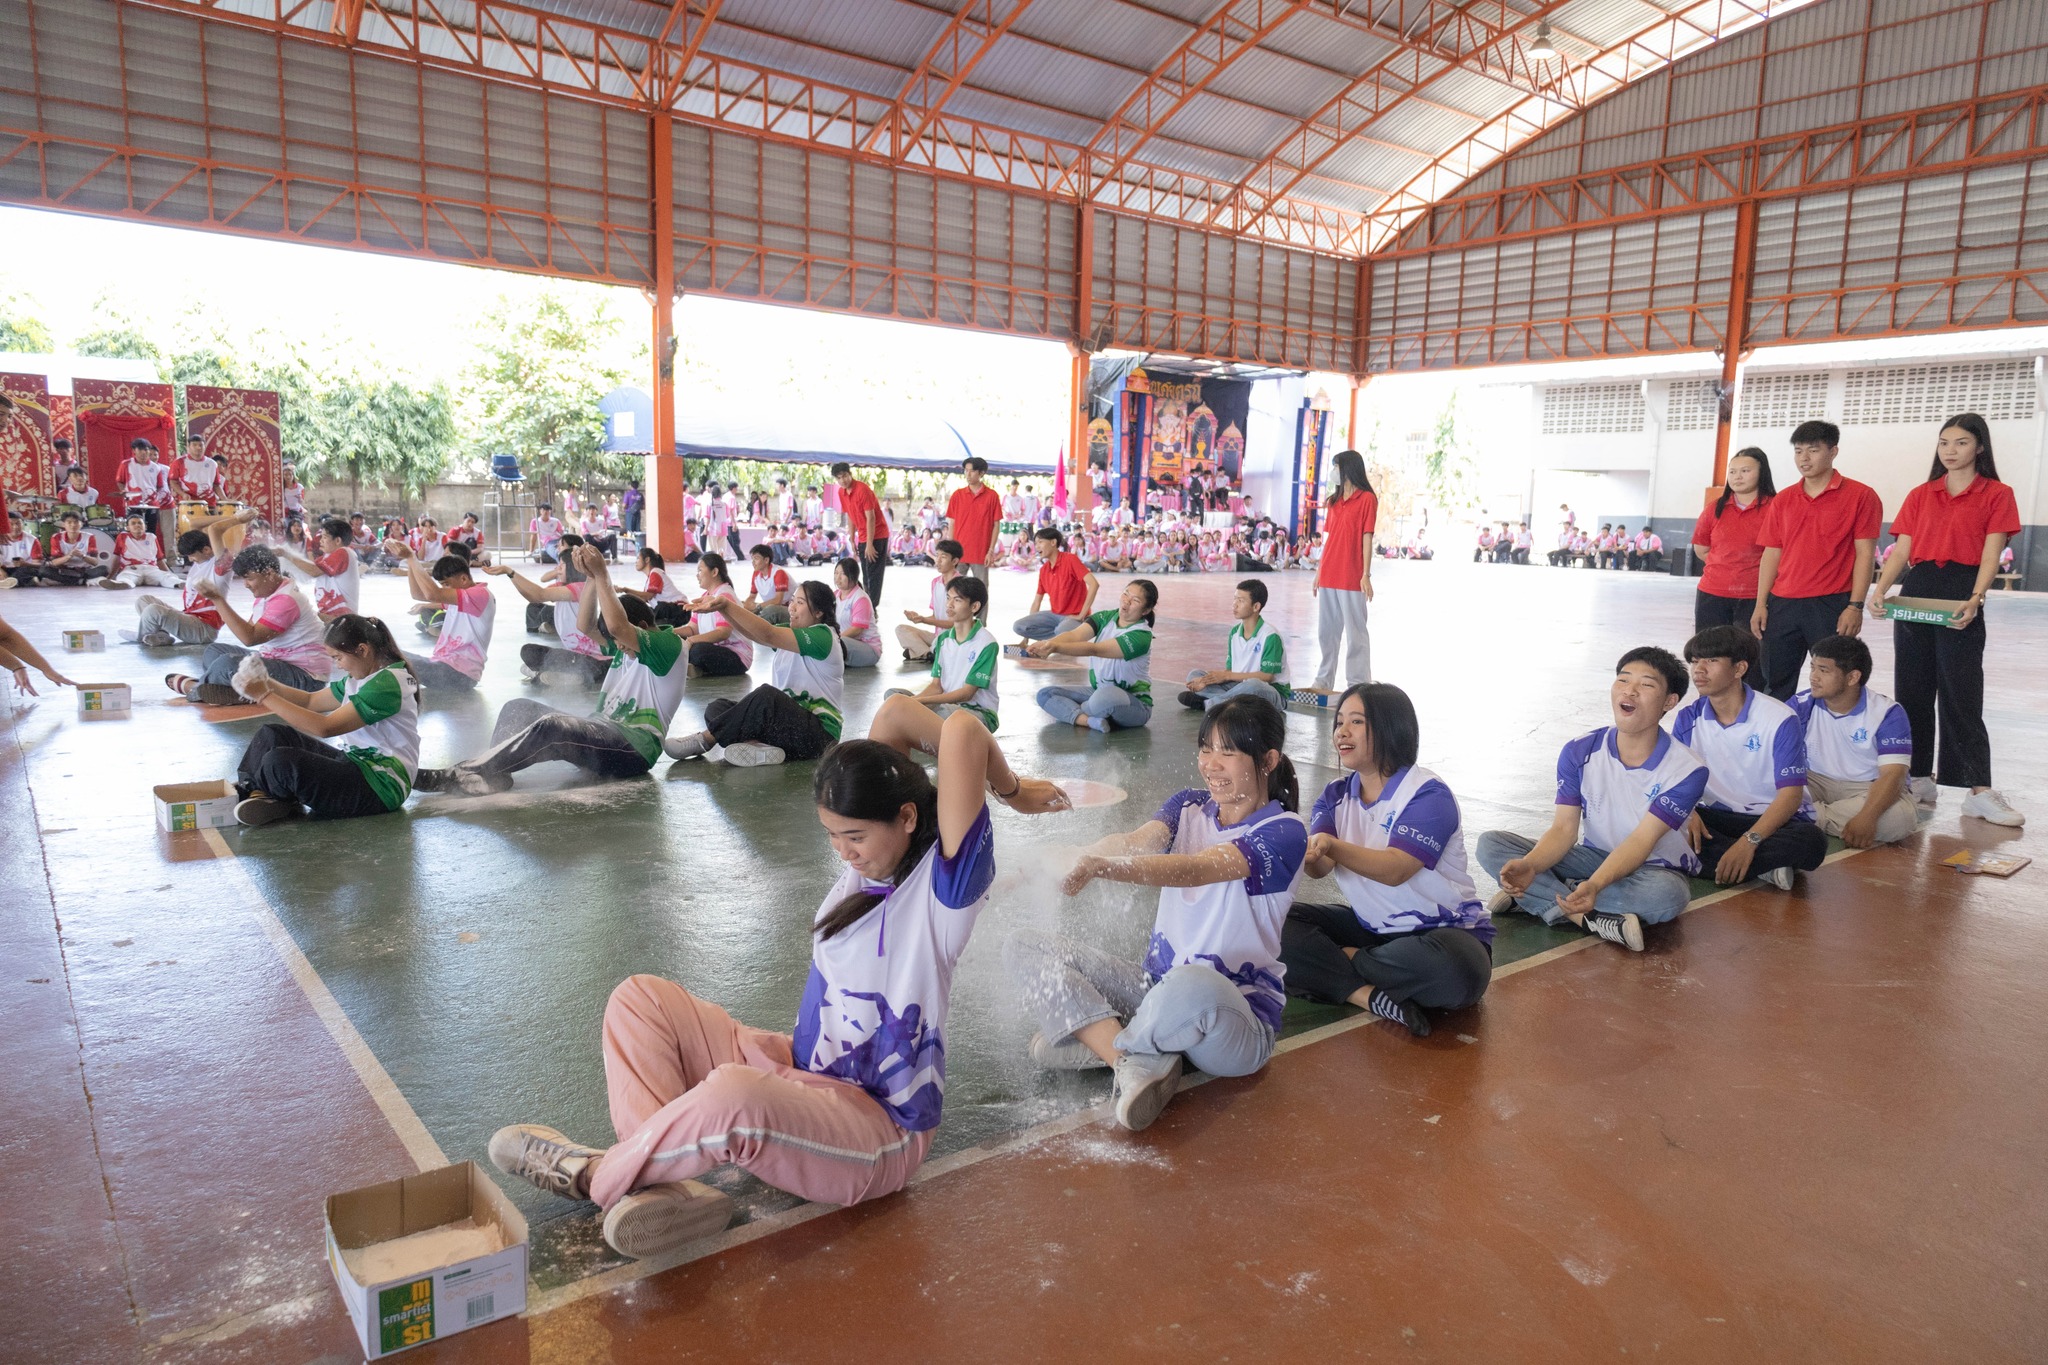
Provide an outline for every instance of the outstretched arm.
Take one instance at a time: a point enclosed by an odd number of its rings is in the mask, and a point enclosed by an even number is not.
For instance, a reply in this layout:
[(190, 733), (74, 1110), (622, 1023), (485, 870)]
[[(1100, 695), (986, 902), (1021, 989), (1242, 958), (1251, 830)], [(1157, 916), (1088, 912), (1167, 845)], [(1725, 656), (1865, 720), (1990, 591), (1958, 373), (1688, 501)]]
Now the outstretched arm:
[(727, 599), (721, 599), (718, 609), (734, 630), (749, 640), (770, 648), (792, 651), (798, 650), (798, 643), (792, 628), (769, 623), (743, 604)]
[(1173, 854), (1165, 852), (1171, 842), (1171, 833), (1165, 823), (1155, 820), (1127, 834), (1107, 836), (1085, 851), (1063, 881), (1062, 890), (1069, 895), (1077, 894), (1092, 880), (1101, 879), (1129, 884), (1160, 887), (1189, 887), (1244, 879), (1251, 871), (1243, 853), (1232, 844), (1223, 843), (1197, 854)]
[(627, 619), (617, 592), (613, 589), (602, 552), (592, 545), (577, 546), (578, 564), (587, 577), (579, 608), (579, 628), (586, 634), (590, 634), (591, 618), (601, 612), (606, 627), (621, 650), (638, 657), (641, 631)]
[(543, 585), (535, 583), (508, 566), (499, 564), (477, 566), (477, 571), (494, 576), (508, 576), (521, 596), (529, 603), (553, 603), (572, 599), (574, 595), (567, 586), (559, 584)]
[(61, 686), (75, 685), (69, 678), (55, 670), (33, 645), (14, 628), (0, 619), (0, 668), (13, 673), (17, 684), (23, 691), (33, 694), (33, 689), (29, 684), (24, 665), (32, 665), (54, 684)]
[(251, 680), (252, 699), (298, 731), (316, 738), (333, 738), (362, 728), (363, 722), (353, 702), (345, 702), (336, 697), (329, 687), (306, 691), (289, 687), (267, 678)]

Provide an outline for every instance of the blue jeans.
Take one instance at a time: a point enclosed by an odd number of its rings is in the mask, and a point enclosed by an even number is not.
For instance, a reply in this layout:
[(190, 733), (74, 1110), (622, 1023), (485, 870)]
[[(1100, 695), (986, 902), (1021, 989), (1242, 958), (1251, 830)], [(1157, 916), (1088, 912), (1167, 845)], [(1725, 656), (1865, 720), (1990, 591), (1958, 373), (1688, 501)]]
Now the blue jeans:
[[(1595, 905), (1600, 911), (1635, 914), (1645, 923), (1661, 923), (1676, 917), (1690, 902), (1690, 878), (1674, 869), (1646, 864), (1600, 892)], [(1516, 898), (1520, 908), (1554, 926), (1566, 918), (1555, 902), (1572, 888), (1591, 877), (1609, 854), (1579, 843), (1552, 868), (1535, 875), (1528, 890)], [(1530, 853), (1537, 841), (1518, 834), (1499, 830), (1483, 832), (1476, 845), (1477, 860), (1496, 880), (1506, 863)]]
[(1036, 699), (1041, 709), (1062, 723), (1072, 724), (1077, 716), (1082, 715), (1106, 720), (1112, 728), (1137, 728), (1147, 725), (1152, 716), (1152, 708), (1136, 699), (1123, 688), (1111, 683), (1103, 683), (1093, 689), (1082, 687), (1045, 687), (1038, 692)]
[(1041, 640), (1048, 639), (1072, 629), (1082, 623), (1080, 618), (1061, 615), (1051, 611), (1038, 611), (1018, 618), (1013, 627), (1016, 634), (1025, 640)]
[[(1198, 694), (1205, 699), (1205, 706), (1211, 706), (1234, 697), (1243, 696), (1256, 697), (1266, 701), (1277, 709), (1285, 709), (1279, 693), (1271, 684), (1254, 679), (1226, 684), (1220, 684), (1201, 689)], [(1188, 685), (1192, 689), (1197, 680), (1209, 670), (1196, 669), (1191, 671), (1188, 677)]]

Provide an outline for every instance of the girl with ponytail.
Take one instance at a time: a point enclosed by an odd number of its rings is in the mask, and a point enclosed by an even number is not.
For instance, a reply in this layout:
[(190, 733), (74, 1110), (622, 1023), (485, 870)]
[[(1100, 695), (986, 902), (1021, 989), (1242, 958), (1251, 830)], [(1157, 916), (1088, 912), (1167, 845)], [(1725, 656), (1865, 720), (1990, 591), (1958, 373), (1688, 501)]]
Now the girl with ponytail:
[(1458, 802), (1438, 775), (1416, 765), (1420, 727), (1408, 694), (1390, 684), (1355, 685), (1340, 698), (1332, 720), (1339, 762), (1351, 774), (1328, 785), (1314, 805), (1305, 871), (1313, 878), (1332, 876), (1346, 904), (1296, 904), (1283, 928), (1282, 955), (1290, 991), (1321, 1002), (1355, 1005), (1424, 1037), (1431, 1031), (1424, 1009), (1460, 1009), (1478, 1002), (1490, 982), (1494, 927), (1470, 876)]
[(1282, 931), (1308, 844), (1293, 766), (1282, 749), (1286, 726), (1280, 711), (1261, 699), (1242, 697), (1221, 702), (1203, 713), (1196, 763), (1204, 784), (1170, 797), (1151, 820), (1131, 833), (1108, 836), (1083, 852), (1062, 885), (1070, 897), (1097, 879), (1159, 888), (1155, 926), (1142, 964), (1062, 936), (1015, 935), (1006, 944), (1006, 958), (1041, 1026), (1030, 1047), (1033, 1060), (1046, 1069), (1113, 1068), (1114, 1115), (1121, 1126), (1134, 1131), (1149, 1126), (1175, 1092), (1185, 1061), (1214, 1076), (1243, 1076), (1260, 1070), (1273, 1051), (1284, 1007)]
[(731, 1200), (694, 1178), (729, 1163), (803, 1199), (845, 1205), (893, 1193), (920, 1167), (942, 1115), (950, 983), (996, 874), (992, 829), (983, 793), (1016, 796), (1024, 788), (981, 720), (963, 709), (946, 718), (940, 730), (935, 780), (909, 755), (870, 739), (841, 742), (821, 760), (812, 786), (816, 815), (843, 869), (814, 914), (810, 977), (791, 1034), (751, 1028), (679, 985), (648, 975), (630, 977), (610, 997), (602, 1032), (611, 1116), (620, 1142), (608, 1149), (585, 1146), (538, 1124), (511, 1125), (492, 1136), (489, 1152), (498, 1168), (565, 1197), (591, 1199), (605, 1209), (604, 1236), (624, 1256), (649, 1257), (726, 1226)]
[[(418, 766), (419, 684), (383, 621), (349, 612), (330, 621), (321, 642), (336, 671), (331, 685), (308, 691), (289, 687), (246, 665), (235, 687), (282, 721), (265, 725), (253, 737), (238, 766), (236, 818), (244, 825), (263, 825), (309, 812), (315, 816), (350, 817), (380, 814), (400, 809), (411, 792)], [(324, 741), (348, 737), (338, 748)]]

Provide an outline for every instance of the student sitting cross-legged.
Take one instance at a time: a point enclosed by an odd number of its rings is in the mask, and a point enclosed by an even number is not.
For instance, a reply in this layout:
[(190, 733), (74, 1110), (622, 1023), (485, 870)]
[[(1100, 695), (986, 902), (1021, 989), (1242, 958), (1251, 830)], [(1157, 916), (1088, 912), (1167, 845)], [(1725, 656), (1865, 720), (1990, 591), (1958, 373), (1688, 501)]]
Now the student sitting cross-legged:
[(905, 729), (912, 742), (929, 753), (929, 744), (936, 743), (940, 720), (955, 709), (966, 709), (978, 716), (992, 733), (998, 726), (996, 672), (1001, 649), (986, 627), (987, 586), (964, 574), (947, 587), (946, 604), (949, 615), (949, 628), (936, 639), (931, 681), (916, 695), (900, 688), (889, 689), (870, 736), (881, 739), (885, 721), (892, 728)]
[(1113, 1117), (1129, 1131), (1149, 1126), (1174, 1094), (1185, 1062), (1215, 1076), (1244, 1076), (1260, 1070), (1272, 1054), (1284, 1007), (1282, 931), (1307, 846), (1293, 767), (1282, 751), (1286, 721), (1276, 707), (1241, 697), (1207, 711), (1200, 724), (1197, 763), (1206, 787), (1179, 792), (1139, 829), (1100, 840), (1083, 853), (1062, 884), (1071, 897), (1096, 879), (1159, 888), (1155, 922), (1145, 957), (1138, 963), (1069, 937), (1018, 934), (1006, 944), (1006, 960), (1041, 1028), (1029, 1046), (1033, 1060), (1046, 1069), (1114, 1068)]
[[(340, 675), (327, 687), (301, 691), (266, 676), (244, 677), (238, 686), (283, 722), (264, 725), (251, 740), (238, 768), (236, 817), (242, 825), (259, 826), (307, 813), (317, 817), (347, 818), (381, 814), (401, 809), (410, 793), (418, 760), (419, 684), (382, 621), (347, 613), (326, 624), (322, 644)], [(324, 741), (341, 739), (339, 748)]]
[(1350, 687), (1334, 710), (1334, 738), (1340, 764), (1352, 774), (1327, 785), (1313, 808), (1305, 871), (1311, 877), (1333, 876), (1347, 904), (1295, 904), (1283, 929), (1282, 955), (1289, 992), (1328, 1003), (1353, 1004), (1426, 1037), (1431, 1029), (1424, 1009), (1460, 1009), (1478, 1002), (1490, 982), (1494, 928), (1469, 875), (1459, 803), (1437, 774), (1416, 766), (1420, 726), (1407, 693), (1387, 683)]
[(895, 633), (907, 664), (932, 663), (934, 641), (937, 633), (949, 630), (952, 624), (946, 599), (948, 587), (955, 577), (962, 573), (961, 562), (962, 547), (958, 541), (943, 539), (934, 544), (932, 562), (936, 571), (931, 587), (930, 610), (928, 614), (907, 608), (903, 614), (908, 624), (896, 626)]
[(1836, 634), (1814, 644), (1809, 655), (1809, 689), (1794, 696), (1792, 707), (1804, 720), (1809, 792), (1821, 830), (1858, 849), (1895, 842), (1915, 832), (1918, 815), (1908, 779), (1913, 750), (1909, 718), (1897, 702), (1865, 686), (1872, 664), (1869, 648), (1860, 638)]
[(1105, 731), (1146, 726), (1152, 717), (1149, 667), (1158, 591), (1152, 580), (1138, 577), (1125, 586), (1116, 609), (1097, 612), (1070, 631), (1026, 645), (1028, 655), (1038, 658), (1065, 656), (1089, 659), (1089, 687), (1050, 686), (1039, 690), (1036, 700), (1040, 708), (1059, 722)]
[(1647, 645), (1630, 650), (1619, 659), (1610, 693), (1613, 724), (1570, 740), (1559, 753), (1553, 822), (1539, 840), (1499, 829), (1482, 834), (1476, 844), (1477, 861), (1500, 883), (1501, 892), (1486, 908), (1495, 915), (1516, 907), (1555, 927), (1566, 921), (1636, 952), (1643, 949), (1642, 925), (1674, 919), (1689, 903), (1689, 875), (1700, 870), (1700, 859), (1682, 832), (1709, 782), (1706, 763), (1662, 728), (1662, 718), (1676, 707), (1688, 687), (1685, 666), (1666, 649)]
[(609, 663), (594, 715), (577, 717), (525, 697), (507, 702), (497, 717), (489, 751), (444, 770), (421, 769), (415, 785), (422, 790), (478, 795), (510, 789), (515, 773), (540, 762), (565, 761), (602, 778), (626, 778), (646, 774), (660, 755), (663, 737), (684, 690), (683, 643), (672, 628), (656, 626), (646, 602), (620, 597), (611, 584), (603, 555), (595, 547), (584, 543), (569, 550), (584, 578), (576, 628), (581, 634), (603, 634)]
[(594, 685), (603, 683), (611, 663), (602, 644), (580, 623), (592, 619), (581, 610), (581, 598), (587, 584), (576, 553), (583, 543), (580, 535), (562, 534), (554, 543), (560, 558), (558, 566), (547, 571), (537, 583), (506, 565), (478, 565), (476, 569), (488, 575), (508, 577), (527, 605), (526, 627), (531, 633), (551, 625), (559, 646), (528, 642), (520, 646), (523, 679), (530, 682), (567, 682)]
[(332, 659), (322, 644), (322, 624), (299, 589), (286, 577), (276, 556), (267, 546), (256, 545), (243, 547), (231, 560), (231, 575), (251, 592), (253, 600), (246, 618), (228, 603), (225, 584), (204, 578), (198, 590), (241, 645), (209, 642), (201, 655), (199, 676), (168, 674), (164, 681), (172, 691), (198, 704), (227, 707), (243, 700), (233, 684), (243, 660), (251, 651), (261, 656), (270, 678), (299, 690), (318, 690), (331, 676)]
[(1782, 889), (1791, 889), (1794, 870), (1814, 871), (1826, 856), (1826, 838), (1815, 822), (1806, 791), (1807, 767), (1803, 721), (1787, 704), (1753, 688), (1747, 680), (1758, 668), (1759, 648), (1755, 638), (1740, 626), (1721, 624), (1697, 633), (1684, 647), (1699, 698), (1673, 715), (1672, 734), (1704, 759), (1709, 773), (1706, 793), (1687, 825), (1686, 836), (1716, 881), (1726, 886), (1757, 876)]
[(1278, 707), (1292, 691), (1282, 679), (1286, 670), (1284, 638), (1262, 615), (1269, 596), (1266, 585), (1260, 579), (1248, 579), (1238, 583), (1233, 602), (1234, 624), (1227, 636), (1224, 670), (1193, 670), (1178, 700), (1185, 706), (1199, 710), (1236, 696), (1254, 696)]
[(402, 560), (408, 572), (412, 595), (416, 601), (436, 607), (440, 627), (430, 659), (410, 661), (416, 676), (430, 689), (473, 691), (481, 680), (494, 628), (496, 603), (489, 586), (475, 581), (470, 560), (458, 552), (439, 556), (430, 569), (408, 547), (392, 542), (392, 553)]

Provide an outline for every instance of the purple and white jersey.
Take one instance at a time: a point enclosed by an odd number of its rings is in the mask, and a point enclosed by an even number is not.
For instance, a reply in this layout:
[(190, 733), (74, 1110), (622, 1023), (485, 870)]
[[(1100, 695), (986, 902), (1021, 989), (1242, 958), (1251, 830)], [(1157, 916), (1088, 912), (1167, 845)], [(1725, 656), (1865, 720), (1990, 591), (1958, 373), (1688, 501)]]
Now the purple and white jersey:
[(1339, 866), (1332, 874), (1362, 926), (1378, 934), (1407, 934), (1440, 927), (1462, 927), (1489, 944), (1495, 936), (1492, 921), (1476, 894), (1467, 859), (1458, 803), (1446, 784), (1432, 771), (1412, 766), (1393, 774), (1376, 802), (1365, 802), (1358, 774), (1330, 783), (1316, 802), (1308, 825), (1311, 833), (1328, 833), (1345, 842), (1370, 849), (1394, 849), (1418, 859), (1423, 867), (1401, 885), (1386, 885)]
[(1792, 708), (1803, 720), (1809, 771), (1838, 781), (1875, 782), (1882, 765), (1910, 765), (1913, 749), (1909, 721), (1902, 708), (1890, 698), (1865, 687), (1856, 705), (1845, 713), (1838, 714), (1803, 690), (1792, 699)]
[(1681, 830), (1706, 791), (1710, 773), (1699, 755), (1660, 729), (1651, 756), (1641, 767), (1631, 768), (1620, 759), (1613, 727), (1603, 727), (1569, 741), (1559, 753), (1555, 804), (1582, 808), (1581, 843), (1604, 853), (1613, 851), (1633, 833), (1647, 815), (1654, 814), (1668, 827), (1645, 860), (1645, 865), (1664, 866), (1692, 874), (1702, 867)]
[(1280, 954), (1281, 931), (1305, 857), (1308, 831), (1301, 817), (1273, 800), (1238, 824), (1220, 826), (1217, 805), (1205, 790), (1188, 789), (1168, 799), (1154, 818), (1170, 829), (1170, 854), (1196, 855), (1225, 842), (1236, 845), (1251, 869), (1244, 879), (1193, 887), (1161, 887), (1154, 928), (1143, 965), (1155, 980), (1181, 964), (1199, 964), (1220, 972), (1237, 986), (1256, 1016), (1278, 1031), (1285, 1002)]
[(847, 865), (818, 909), (820, 921), (846, 897), (863, 888), (884, 898), (860, 920), (829, 940), (814, 940), (812, 965), (793, 1034), (793, 1060), (798, 1068), (852, 1082), (870, 1094), (902, 1128), (914, 1132), (934, 1129), (941, 1120), (945, 1064), (944, 1034), (953, 970), (968, 941), (995, 874), (992, 827), (985, 807), (951, 859), (936, 841), (915, 868), (897, 884), (868, 882)]
[[(1722, 725), (1709, 698), (1702, 696), (1674, 713), (1672, 737), (1695, 751), (1707, 764), (1709, 774), (1704, 804), (1711, 808), (1751, 814), (1764, 812), (1782, 789), (1806, 786), (1807, 766), (1804, 722), (1787, 704), (1745, 685), (1742, 708), (1734, 722)], [(1795, 818), (1811, 820), (1814, 812), (1804, 799)]]

